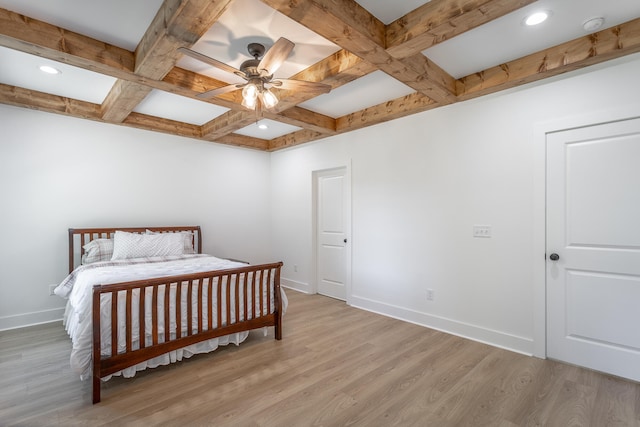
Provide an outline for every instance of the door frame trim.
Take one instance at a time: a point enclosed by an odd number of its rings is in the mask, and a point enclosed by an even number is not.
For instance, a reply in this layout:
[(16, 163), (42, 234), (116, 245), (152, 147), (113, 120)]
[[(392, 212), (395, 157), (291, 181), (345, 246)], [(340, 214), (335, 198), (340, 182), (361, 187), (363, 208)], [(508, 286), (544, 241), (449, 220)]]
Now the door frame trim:
[(345, 216), (346, 221), (345, 228), (345, 234), (348, 241), (346, 248), (346, 258), (345, 265), (347, 270), (345, 273), (345, 302), (351, 306), (352, 293), (351, 289), (352, 275), (352, 197), (351, 161), (344, 165), (312, 171), (312, 238), (311, 263), (310, 261), (312, 277), (310, 290), (312, 294), (318, 294), (318, 267), (317, 263), (318, 227), (317, 203), (318, 193), (318, 176), (328, 174), (334, 171), (344, 170), (345, 187), (344, 187), (346, 203), (344, 207), (346, 211)]
[(599, 111), (540, 122), (534, 124), (533, 153), (533, 250), (532, 264), (533, 278), (533, 356), (545, 359), (547, 355), (547, 348), (546, 275), (546, 178), (547, 171), (546, 158), (546, 142), (548, 134), (573, 129), (632, 119), (640, 117), (640, 107), (628, 105), (624, 107)]

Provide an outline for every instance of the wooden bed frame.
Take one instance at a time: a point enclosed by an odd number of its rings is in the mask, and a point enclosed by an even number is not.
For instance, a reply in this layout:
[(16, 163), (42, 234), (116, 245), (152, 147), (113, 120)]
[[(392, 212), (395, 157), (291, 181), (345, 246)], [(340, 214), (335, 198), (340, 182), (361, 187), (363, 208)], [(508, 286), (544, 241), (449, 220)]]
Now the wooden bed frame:
[[(100, 402), (100, 388), (101, 378), (150, 359), (195, 343), (239, 332), (270, 326), (275, 327), (275, 339), (282, 340), (282, 305), (280, 285), (280, 270), (283, 264), (279, 262), (231, 269), (95, 286), (93, 290), (93, 404)], [(101, 228), (69, 228), (69, 268), (71, 273), (83, 255), (82, 246), (97, 238), (111, 238), (117, 230), (144, 234), (148, 230), (165, 233), (187, 231), (193, 233), (194, 248), (198, 254), (202, 251), (201, 231), (199, 226), (177, 227)], [(111, 337), (111, 356), (101, 356), (101, 326), (100, 303), (102, 294), (111, 294), (110, 313), (111, 331), (116, 331)], [(140, 338), (139, 348), (133, 348), (132, 341), (133, 328), (132, 307), (135, 303), (139, 308), (139, 331), (151, 330), (151, 345)], [(126, 351), (118, 353), (118, 338), (117, 317), (119, 300), (124, 299)], [(170, 319), (175, 319), (177, 329), (168, 334), (159, 334), (158, 296), (164, 312), (163, 325), (170, 324)], [(187, 300), (186, 308), (176, 303), (170, 311), (169, 295), (172, 287), (176, 289), (176, 300), (180, 301), (181, 293), (185, 293)], [(145, 294), (152, 292), (151, 325), (145, 324)], [(181, 325), (181, 310), (186, 310), (187, 325)], [(263, 298), (248, 301), (247, 295), (256, 295), (256, 291)], [(212, 299), (215, 295), (217, 309), (212, 312)], [(217, 326), (212, 326), (212, 319), (217, 319)], [(239, 320), (239, 314), (243, 314), (245, 320)], [(196, 302), (196, 313), (191, 307)], [(230, 315), (235, 308), (235, 318)], [(273, 294), (274, 304), (270, 303)], [(197, 293), (197, 298), (191, 297)]]

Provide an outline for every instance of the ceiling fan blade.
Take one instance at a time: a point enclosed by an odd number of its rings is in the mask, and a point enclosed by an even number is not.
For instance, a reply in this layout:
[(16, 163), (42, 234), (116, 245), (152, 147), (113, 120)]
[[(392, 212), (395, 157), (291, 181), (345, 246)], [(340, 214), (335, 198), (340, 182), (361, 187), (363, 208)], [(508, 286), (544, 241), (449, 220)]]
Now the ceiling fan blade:
[(292, 90), (299, 90), (308, 92), (323, 93), (329, 93), (332, 88), (331, 86), (326, 84), (306, 81), (286, 79), (279, 79), (271, 82), (274, 86), (285, 89)]
[(281, 37), (276, 42), (266, 53), (257, 67), (259, 71), (265, 71), (266, 75), (273, 75), (276, 71), (288, 57), (294, 47), (294, 43), (285, 38)]
[(243, 84), (233, 84), (225, 86), (219, 88), (213, 89), (196, 95), (197, 98), (210, 98), (224, 94), (230, 92), (237, 90), (246, 85)]
[(178, 51), (184, 54), (200, 61), (218, 68), (228, 72), (234, 74), (238, 75), (244, 78), (246, 78), (244, 73), (237, 69), (222, 62), (187, 48), (183, 47), (179, 47)]

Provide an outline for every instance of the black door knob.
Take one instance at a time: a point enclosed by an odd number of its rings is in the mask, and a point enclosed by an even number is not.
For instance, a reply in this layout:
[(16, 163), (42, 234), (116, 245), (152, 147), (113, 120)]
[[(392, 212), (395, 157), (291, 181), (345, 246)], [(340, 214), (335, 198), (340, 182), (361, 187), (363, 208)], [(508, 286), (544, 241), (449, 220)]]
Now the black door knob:
[(555, 261), (559, 260), (560, 257), (559, 256), (557, 253), (553, 253), (549, 256), (550, 260)]
[(344, 242), (345, 243), (347, 243), (347, 239), (345, 237)]

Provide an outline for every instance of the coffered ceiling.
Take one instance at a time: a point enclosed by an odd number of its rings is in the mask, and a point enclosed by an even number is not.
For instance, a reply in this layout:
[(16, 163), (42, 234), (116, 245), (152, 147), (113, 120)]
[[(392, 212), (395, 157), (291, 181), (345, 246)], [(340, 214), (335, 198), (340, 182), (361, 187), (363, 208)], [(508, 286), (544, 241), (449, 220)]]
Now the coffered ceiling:
[[(640, 2), (636, 0), (407, 0), (401, 1), (375, 0), (111, 0), (107, 2), (79, 0), (0, 0), (0, 103), (215, 142), (270, 151), (301, 144), (539, 80), (640, 51)], [(202, 92), (242, 81), (235, 75), (182, 55), (177, 49), (184, 46), (237, 68), (250, 57), (246, 45), (257, 42), (269, 47), (282, 36), (296, 43), (292, 52), (276, 73), (276, 77), (325, 83), (333, 87), (330, 93), (317, 96), (296, 90), (273, 89), (280, 101), (274, 108), (257, 114), (242, 107), (240, 90), (204, 100), (196, 96)], [(524, 26), (526, 16), (541, 9), (550, 13), (549, 19), (536, 27)], [(594, 18), (604, 18), (604, 24), (598, 29), (584, 29), (584, 23)], [(38, 69), (42, 64), (57, 68), (62, 73), (48, 76)]]

